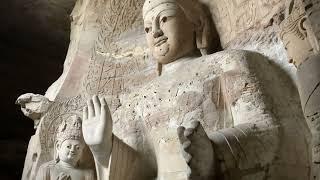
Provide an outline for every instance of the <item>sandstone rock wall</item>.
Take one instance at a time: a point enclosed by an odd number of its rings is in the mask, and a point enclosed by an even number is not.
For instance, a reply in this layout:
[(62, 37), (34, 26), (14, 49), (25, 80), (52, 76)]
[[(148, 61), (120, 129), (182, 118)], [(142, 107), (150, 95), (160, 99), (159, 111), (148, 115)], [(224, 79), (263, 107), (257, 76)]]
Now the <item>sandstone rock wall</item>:
[[(59, 79), (48, 89), (46, 96), (55, 103), (43, 119), (41, 126), (37, 132), (40, 136), (42, 153), (37, 162), (38, 166), (45, 160), (52, 159), (53, 135), (58, 123), (63, 118), (75, 114), (80, 114), (86, 100), (95, 93), (107, 97), (111, 112), (114, 112), (126, 102), (129, 94), (135, 93), (138, 88), (157, 77), (156, 64), (150, 56), (144, 36), (141, 10), (144, 0), (126, 0), (122, 1), (114, 0), (78, 0), (72, 15), (73, 20), (72, 25), (71, 39), (63, 73)], [(267, 1), (245, 0), (217, 0), (211, 1), (203, 0), (209, 7), (220, 38), (222, 47), (226, 49), (245, 49), (259, 52), (268, 57), (271, 63), (277, 65), (284, 70), (285, 75), (295, 79), (293, 67), (287, 63), (284, 49), (282, 44), (277, 37), (279, 23), (281, 19), (284, 7), (284, 2), (280, 0)], [(286, 136), (282, 145), (286, 149), (292, 148), (296, 149), (290, 155), (294, 156), (302, 152), (308, 157), (308, 133), (302, 116), (296, 116), (293, 123), (287, 118), (283, 123), (283, 132)], [(288, 118), (292, 116), (282, 117), (299, 108), (299, 101), (296, 90), (289, 77), (282, 81), (283, 86), (293, 87), (287, 93), (293, 95), (289, 105), (284, 102), (274, 102), (280, 105), (288, 105), (280, 112), (276, 112), (279, 117)], [(288, 157), (287, 161), (282, 158), (277, 166), (281, 167), (281, 163), (292, 163), (305, 172), (308, 166), (304, 159), (296, 163), (295, 159), (286, 156), (284, 151), (279, 156)], [(290, 139), (297, 139), (302, 147), (295, 147), (296, 143), (291, 146)], [(269, 89), (270, 94), (276, 93), (280, 94), (281, 88), (275, 88), (275, 90)], [(281, 172), (285, 174), (296, 168)]]

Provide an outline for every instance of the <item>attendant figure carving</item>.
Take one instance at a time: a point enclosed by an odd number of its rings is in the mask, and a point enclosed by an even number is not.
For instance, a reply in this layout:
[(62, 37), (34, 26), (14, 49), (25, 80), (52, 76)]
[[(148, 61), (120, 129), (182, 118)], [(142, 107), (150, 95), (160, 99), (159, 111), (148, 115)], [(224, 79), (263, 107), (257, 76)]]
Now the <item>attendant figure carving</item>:
[(56, 137), (55, 147), (55, 159), (52, 161), (43, 164), (39, 169), (35, 180), (94, 180), (95, 178), (94, 171), (90, 169), (83, 169), (80, 165), (81, 158), (85, 145), (82, 134), (81, 124), (81, 120), (75, 116), (71, 116), (70, 118), (62, 122), (58, 129)]

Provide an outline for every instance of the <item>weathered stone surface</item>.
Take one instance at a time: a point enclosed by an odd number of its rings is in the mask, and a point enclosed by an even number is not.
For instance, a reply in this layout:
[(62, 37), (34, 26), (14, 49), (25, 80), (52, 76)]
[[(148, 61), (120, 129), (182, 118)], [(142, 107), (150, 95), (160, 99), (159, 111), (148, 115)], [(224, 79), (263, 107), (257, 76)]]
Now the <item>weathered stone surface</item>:
[(319, 54), (319, 33), (318, 35), (320, 21), (319, 16), (319, 1), (309, 1), (291, 0), (287, 1), (286, 10), (286, 18), (282, 23), (280, 36), (285, 45), (287, 53), (289, 57), (289, 62), (293, 63), (297, 68), (297, 80), (298, 88), (301, 100), (301, 104), (304, 115), (312, 135), (311, 149), (312, 150), (311, 176), (315, 179), (319, 179), (319, 166), (320, 158), (319, 147), (320, 141), (319, 128), (319, 115), (320, 101), (319, 86), (320, 76), (319, 71), (320, 67)]
[[(283, 45), (277, 38), (278, 26), (284, 7), (283, 1), (226, 1), (222, 4), (215, 1), (204, 1), (210, 10), (220, 36), (222, 45), (226, 49), (242, 49), (254, 51), (262, 54), (239, 50), (227, 50), (200, 57), (194, 56), (163, 65), (161, 77), (157, 76), (159, 61), (153, 57), (152, 48), (148, 48), (145, 39), (142, 15), (142, 0), (111, 1), (78, 1), (72, 15), (72, 26), (71, 41), (62, 76), (48, 89), (46, 95), (53, 103), (44, 117), (37, 133), (40, 142), (41, 152), (36, 161), (34, 172), (45, 162), (53, 158), (53, 149), (55, 130), (63, 119), (75, 114), (80, 115), (87, 99), (96, 94), (105, 97), (109, 106), (114, 124), (113, 131), (123, 142), (115, 138), (111, 158), (111, 167), (127, 167), (139, 160), (133, 150), (143, 155), (142, 161), (147, 160), (150, 174), (155, 176), (155, 170), (159, 179), (186, 179), (190, 172), (190, 166), (181, 153), (180, 144), (176, 130), (181, 125), (185, 126), (195, 120), (200, 121), (209, 138), (213, 142), (219, 168), (217, 176), (223, 175), (225, 179), (233, 179), (241, 177), (245, 179), (309, 179), (309, 133), (299, 106), (300, 101), (292, 79), (295, 79), (294, 68), (287, 63)], [(129, 168), (120, 172), (116, 171), (114, 177), (139, 170)], [(125, 162), (125, 156), (121, 156), (121, 152), (134, 162)], [(88, 162), (93, 163), (92, 158)]]
[(28, 117), (34, 121), (34, 124), (35, 130), (39, 124), (42, 117), (48, 110), (50, 106), (51, 102), (45, 97), (41, 95), (36, 95), (31, 93), (27, 93), (18, 97), (16, 104), (20, 105), (21, 106), (21, 110), (24, 114), (24, 115)]
[(227, 0), (222, 1), (216, 0), (211, 1), (205, 0), (200, 0), (209, 6), (215, 23), (219, 33), (221, 42), (223, 47), (228, 47), (232, 40), (252, 29), (261, 29), (266, 26), (270, 25), (270, 21), (273, 21), (272, 17), (278, 13), (283, 9), (284, 1), (278, 0), (265, 0), (261, 1), (247, 0), (235, 0), (237, 1)]
[(80, 118), (76, 116), (72, 116), (67, 119), (64, 119), (56, 130), (55, 135), (56, 135), (54, 145), (54, 159), (48, 162), (42, 164), (36, 174), (36, 180), (52, 179), (75, 179), (94, 180), (95, 178), (94, 171), (91, 169), (86, 169), (85, 166), (84, 158), (83, 158), (86, 146), (83, 139), (82, 128), (82, 123)]

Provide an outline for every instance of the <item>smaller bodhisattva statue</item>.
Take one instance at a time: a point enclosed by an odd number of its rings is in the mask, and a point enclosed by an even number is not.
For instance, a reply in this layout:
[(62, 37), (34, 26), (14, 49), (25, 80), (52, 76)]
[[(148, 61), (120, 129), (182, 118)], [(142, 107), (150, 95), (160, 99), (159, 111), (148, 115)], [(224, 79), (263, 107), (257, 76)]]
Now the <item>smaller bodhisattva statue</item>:
[(84, 169), (80, 167), (80, 161), (85, 145), (82, 134), (82, 129), (80, 117), (72, 116), (66, 120), (59, 126), (57, 134), (54, 149), (55, 147), (55, 159), (42, 165), (37, 173), (36, 180), (94, 180), (95, 178), (94, 171), (90, 169)]

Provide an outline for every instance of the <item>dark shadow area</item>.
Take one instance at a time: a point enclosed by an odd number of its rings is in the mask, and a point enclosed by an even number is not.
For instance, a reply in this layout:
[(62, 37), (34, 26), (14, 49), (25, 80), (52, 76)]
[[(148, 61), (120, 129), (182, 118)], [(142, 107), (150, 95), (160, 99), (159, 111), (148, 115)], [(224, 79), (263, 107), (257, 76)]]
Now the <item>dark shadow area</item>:
[(1, 3), (0, 10), (0, 18), (1, 22), (0, 29), (0, 46), (1, 58), (0, 65), (1, 91), (0, 96), (2, 101), (0, 106), (2, 118), (0, 137), (0, 180), (13, 179), (21, 179), (24, 161), (30, 136), (34, 135), (33, 121), (25, 117), (20, 110), (19, 106), (15, 105), (15, 100), (22, 94), (30, 92), (37, 94), (44, 94), (47, 88), (61, 75), (63, 68), (63, 63), (66, 55), (69, 42), (70, 25), (69, 16), (75, 1), (67, 0), (61, 7), (48, 0), (7, 0)]

